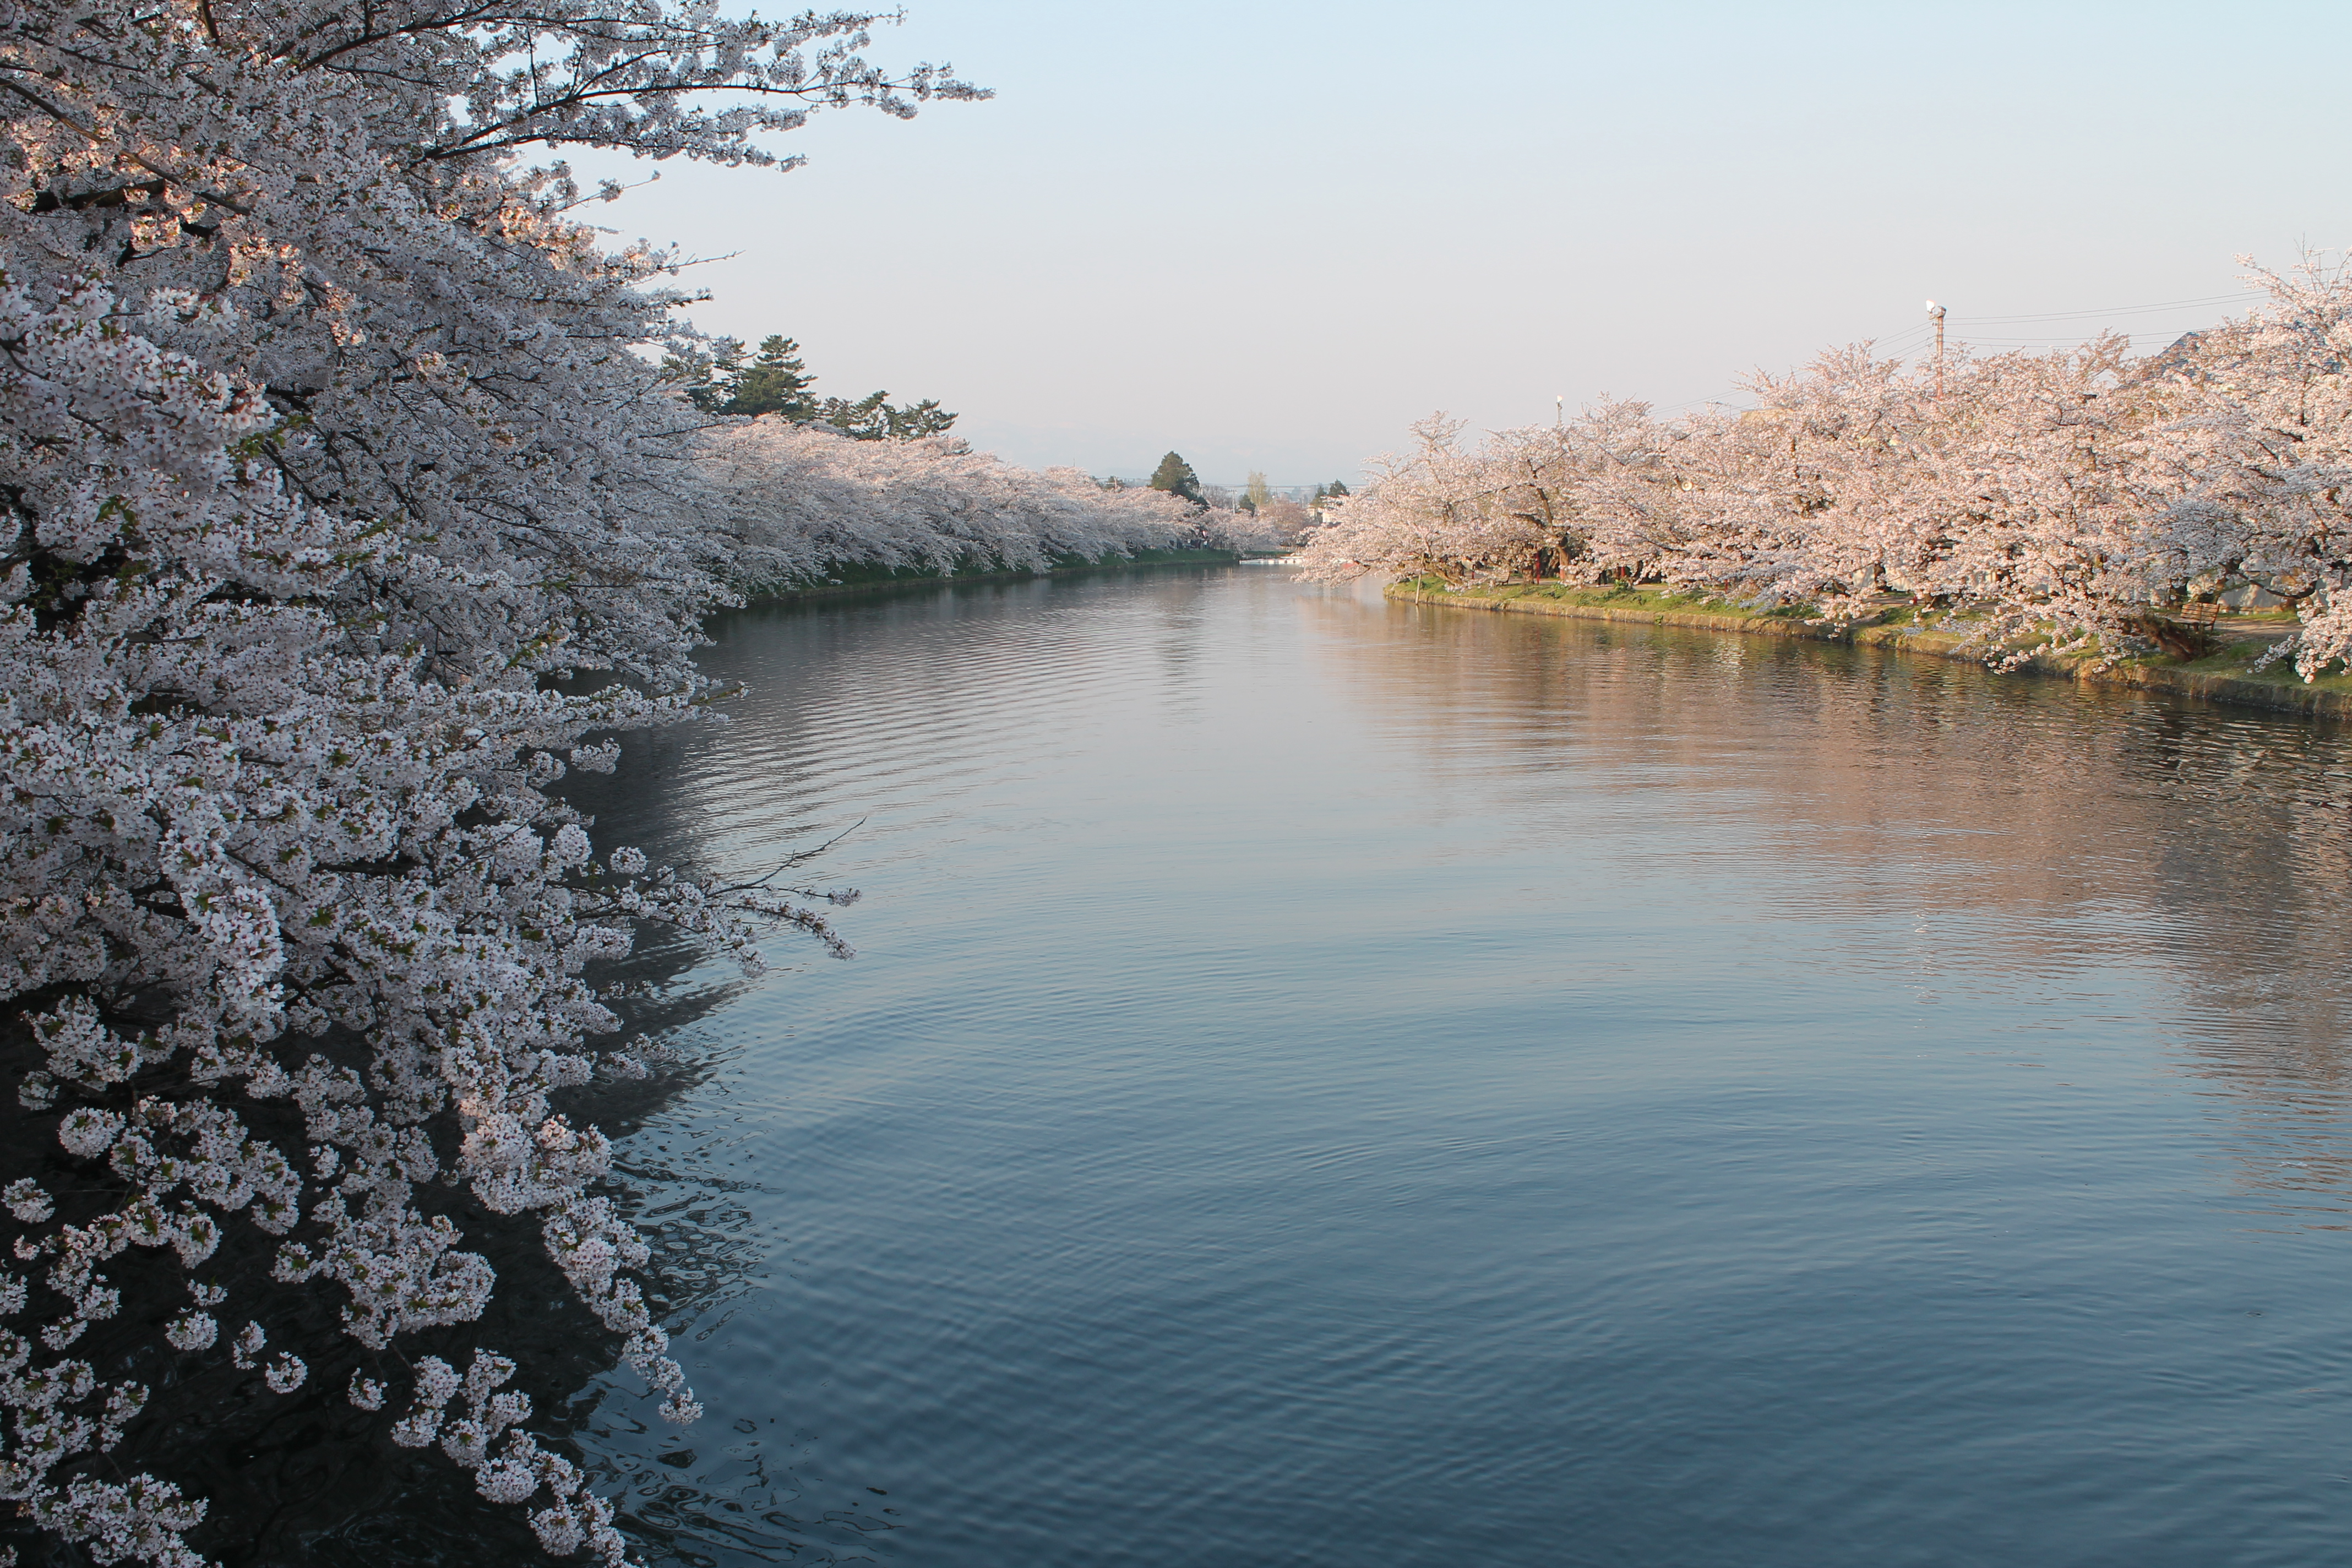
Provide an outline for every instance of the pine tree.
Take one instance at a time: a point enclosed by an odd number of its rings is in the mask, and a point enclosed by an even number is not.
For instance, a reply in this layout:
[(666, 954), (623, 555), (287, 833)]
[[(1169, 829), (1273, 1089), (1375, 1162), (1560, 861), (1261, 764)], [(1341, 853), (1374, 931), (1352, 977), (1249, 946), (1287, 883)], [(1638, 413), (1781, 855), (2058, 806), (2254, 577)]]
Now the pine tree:
[(887, 391), (878, 391), (855, 402), (838, 397), (827, 398), (812, 412), (811, 420), (835, 427), (858, 439), (909, 438), (941, 434), (950, 428), (959, 416), (940, 408), (935, 398), (901, 407), (888, 404)]
[(1150, 480), (1150, 488), (1169, 492), (1192, 501), (1197, 505), (1205, 505), (1197, 476), (1190, 464), (1172, 449), (1163, 457)]
[(819, 416), (818, 405), (807, 392), (816, 377), (807, 373), (797, 342), (777, 334), (762, 340), (756, 361), (734, 375), (730, 395), (718, 411), (737, 416), (779, 413), (793, 422), (804, 422)]
[(723, 336), (709, 340), (708, 348), (689, 344), (684, 353), (667, 353), (660, 365), (662, 379), (679, 384), (693, 406), (704, 413), (716, 413), (731, 395), (734, 384), (742, 373), (743, 344), (737, 339)]
[(733, 338), (710, 339), (709, 348), (672, 354), (662, 362), (663, 377), (681, 385), (690, 402), (702, 412), (742, 416), (779, 414), (790, 424), (826, 424), (859, 439), (911, 438), (944, 434), (959, 417), (931, 398), (904, 406), (889, 405), (887, 392), (878, 391), (860, 400), (814, 396), (809, 390), (816, 378), (807, 371), (796, 341), (772, 334), (762, 341), (756, 361), (743, 364), (743, 345)]

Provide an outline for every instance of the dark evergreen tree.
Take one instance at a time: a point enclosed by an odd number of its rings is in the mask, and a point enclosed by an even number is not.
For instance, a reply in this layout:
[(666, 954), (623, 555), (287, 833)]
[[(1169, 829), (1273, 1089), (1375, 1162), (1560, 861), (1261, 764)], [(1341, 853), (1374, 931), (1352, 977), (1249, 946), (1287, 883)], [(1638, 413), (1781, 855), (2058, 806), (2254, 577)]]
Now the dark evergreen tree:
[(1327, 497), (1346, 497), (1351, 493), (1344, 482), (1334, 480), (1325, 493)]
[(816, 378), (806, 371), (798, 344), (793, 339), (772, 334), (761, 342), (758, 359), (734, 374), (727, 399), (719, 405), (718, 412), (743, 416), (777, 412), (793, 422), (806, 422), (819, 416), (819, 407), (807, 390)]
[(878, 391), (862, 399), (815, 398), (809, 390), (816, 378), (807, 371), (796, 341), (774, 334), (762, 341), (757, 359), (744, 365), (741, 342), (723, 337), (710, 340), (708, 350), (694, 346), (664, 358), (662, 374), (681, 385), (692, 405), (704, 412), (740, 416), (776, 414), (795, 424), (824, 423), (859, 439), (909, 438), (944, 434), (959, 417), (931, 398), (901, 407), (888, 404), (887, 392)]
[(1172, 449), (1163, 457), (1150, 480), (1150, 488), (1171, 493), (1202, 506), (1206, 506), (1196, 474), (1189, 463)]
[(896, 438), (911, 438), (947, 433), (959, 416), (956, 413), (941, 409), (937, 399), (926, 399), (905, 407), (889, 409), (887, 416), (889, 435)]
[(950, 429), (959, 416), (940, 408), (935, 398), (903, 407), (888, 405), (887, 391), (878, 391), (855, 402), (841, 398), (826, 398), (815, 410), (813, 422), (827, 424), (858, 439), (908, 438), (941, 434)]
[(709, 339), (708, 349), (690, 342), (682, 353), (667, 353), (661, 363), (662, 378), (679, 384), (692, 405), (704, 413), (716, 413), (730, 395), (737, 377), (740, 374), (744, 344), (730, 336)]

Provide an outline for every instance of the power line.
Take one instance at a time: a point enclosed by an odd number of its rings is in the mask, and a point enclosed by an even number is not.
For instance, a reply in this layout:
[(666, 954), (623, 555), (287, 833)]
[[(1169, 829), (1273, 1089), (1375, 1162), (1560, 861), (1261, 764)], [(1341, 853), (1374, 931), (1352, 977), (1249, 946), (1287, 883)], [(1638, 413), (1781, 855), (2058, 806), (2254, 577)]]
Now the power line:
[[(2000, 337), (1969, 336), (1960, 340), (1970, 347), (2024, 347), (2047, 344), (2076, 344), (2089, 342), (2090, 338), (2080, 335), (2068, 336), (2021, 337)], [(2159, 336), (2164, 334), (2153, 333), (2149, 336)]]
[[(1951, 316), (1948, 321), (1955, 329), (1975, 326), (2011, 326), (2033, 322), (2091, 321), (2241, 303), (2252, 306), (2261, 301), (2249, 290), (2231, 294), (2101, 309), (2077, 310), (2009, 316), (1969, 317)], [(1895, 332), (1863, 339), (1880, 358), (1899, 359), (1927, 348), (1935, 335), (1937, 322), (1914, 322)], [(2087, 335), (2048, 337), (1978, 337), (1962, 331), (1956, 334), (1959, 346), (1968, 348), (2011, 349), (2073, 347), (2089, 341)], [(1653, 408), (1670, 416), (1703, 404), (1730, 405), (1721, 397), (1696, 397), (1671, 405), (1652, 405)]]
[(2251, 302), (2249, 295), (2243, 291), (2232, 295), (2160, 302), (2141, 305), (1995, 317), (1953, 317), (1954, 323), (1998, 324), (2126, 315), (2239, 302)]
[[(2009, 326), (2045, 321), (2096, 321), (2210, 307), (2213, 305), (2252, 301), (2245, 293), (2128, 306), (2001, 316), (1955, 316), (1948, 319), (1955, 328)], [(1933, 331), (1932, 323), (1915, 323), (1895, 332), (1866, 340), (1883, 353), (1894, 354), (1926, 345)], [(2081, 337), (1985, 337), (1970, 334), (1966, 341), (1981, 345), (2021, 346), (2044, 342), (2070, 342), (2083, 341)]]

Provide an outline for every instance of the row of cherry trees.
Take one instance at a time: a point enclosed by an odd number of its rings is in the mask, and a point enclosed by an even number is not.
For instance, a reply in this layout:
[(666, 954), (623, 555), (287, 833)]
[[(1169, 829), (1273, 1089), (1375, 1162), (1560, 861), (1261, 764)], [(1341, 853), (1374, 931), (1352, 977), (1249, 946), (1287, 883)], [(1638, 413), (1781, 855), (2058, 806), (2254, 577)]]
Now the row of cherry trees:
[(2254, 273), (2260, 295), (2246, 317), (2137, 359), (2119, 337), (2053, 353), (1958, 353), (1943, 371), (1877, 358), (1866, 344), (1829, 353), (1794, 373), (1752, 378), (1755, 408), (1661, 420), (1643, 403), (1607, 401), (1558, 424), (1500, 431), (1465, 447), (1458, 423), (1438, 416), (1416, 427), (1416, 449), (1377, 461), (1378, 483), (1309, 543), (1307, 558), (1321, 574), (1434, 574), (1457, 583), (1536, 576), (1643, 581), (1726, 595), (1765, 607), (1799, 602), (1853, 617), (1889, 591), (1961, 613), (1991, 643), (2039, 629), (2071, 646), (2141, 647), (2158, 612), (2188, 600), (2255, 588), (2300, 612), (2291, 652), (2306, 679), (2352, 652), (2352, 277), (2313, 259), (2291, 273)]
[(1035, 569), (1073, 555), (1097, 559), (1139, 550), (1255, 544), (1261, 531), (1250, 515), (1201, 506), (1164, 491), (1103, 484), (1075, 468), (1024, 470), (943, 436), (905, 440), (856, 440), (820, 424), (794, 424), (770, 416), (706, 432), (695, 468), (701, 511), (725, 540), (723, 573), (743, 589), (815, 580), (845, 564), (904, 567), (943, 573), (970, 568)]
[(909, 115), (923, 100), (976, 96), (945, 70), (869, 66), (866, 16), (737, 20), (711, 1), (0, 0), (0, 1058), (16, 1110), (0, 1151), (10, 1258), (0, 1261), (0, 1498), (100, 1562), (200, 1563), (207, 1506), (173, 1479), (167, 1434), (256, 1400), (344, 1399), (470, 1472), (483, 1497), (522, 1506), (548, 1550), (623, 1559), (611, 1507), (533, 1428), (511, 1360), (468, 1338), (499, 1281), (453, 1214), (524, 1224), (677, 1421), (698, 1409), (633, 1273), (647, 1247), (596, 1190), (611, 1145), (562, 1110), (566, 1092), (646, 1071), (593, 975), (652, 921), (757, 962), (756, 926), (778, 919), (832, 940), (810, 894), (720, 887), (592, 838), (554, 787), (572, 769), (609, 770), (619, 730), (695, 720), (711, 696), (688, 655), (748, 545), (801, 567), (862, 485), (924, 495), (932, 532), (886, 542), (868, 505), (854, 548), (929, 559), (950, 536), (1010, 557), (1115, 540), (1100, 515), (944, 448), (814, 458), (815, 437), (755, 432), (814, 500), (800, 523), (776, 498), (732, 507), (702, 417), (657, 376), (672, 306), (660, 254), (608, 251), (566, 213), (581, 195), (562, 164), (523, 169), (518, 150), (583, 147), (773, 165), (761, 141), (831, 105)]

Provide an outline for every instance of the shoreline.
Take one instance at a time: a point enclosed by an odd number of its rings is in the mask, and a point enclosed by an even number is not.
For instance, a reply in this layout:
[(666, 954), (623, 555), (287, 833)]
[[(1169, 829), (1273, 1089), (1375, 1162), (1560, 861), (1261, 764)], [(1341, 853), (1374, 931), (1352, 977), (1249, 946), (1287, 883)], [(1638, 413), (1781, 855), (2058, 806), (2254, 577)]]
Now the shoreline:
[(1081, 561), (1045, 567), (903, 575), (887, 573), (862, 581), (834, 581), (746, 590), (742, 604), (728, 609), (744, 609), (905, 587), (922, 587), (974, 583), (1022, 581), (1113, 571), (1237, 564), (1243, 556), (1234, 552), (1202, 549), (1192, 551), (1144, 551), (1130, 558)]
[[(1874, 648), (1984, 666), (1982, 647), (1968, 647), (1960, 637), (1916, 626), (1868, 624), (1841, 628), (1787, 616), (1725, 614), (1680, 609), (1620, 607), (1563, 599), (1471, 593), (1430, 593), (1402, 580), (1384, 588), (1384, 596), (1392, 602), (1779, 637)], [(2221, 670), (2202, 670), (2160, 662), (2132, 660), (2102, 668), (2090, 668), (2088, 660), (2034, 657), (2012, 673), (2071, 679), (2082, 685), (2132, 688), (2318, 719), (2352, 720), (2352, 691), (2304, 684), (2248, 679)]]

